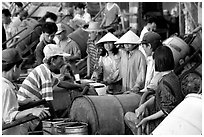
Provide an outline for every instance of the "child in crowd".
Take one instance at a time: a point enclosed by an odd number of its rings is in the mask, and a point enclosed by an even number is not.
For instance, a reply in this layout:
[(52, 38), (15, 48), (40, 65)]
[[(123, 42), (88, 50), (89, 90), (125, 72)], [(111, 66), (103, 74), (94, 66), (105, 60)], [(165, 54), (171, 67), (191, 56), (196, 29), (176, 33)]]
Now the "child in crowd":
[[(119, 49), (113, 43), (119, 39), (113, 35), (113, 34), (109, 32), (96, 43), (97, 44), (98, 44), (102, 43), (104, 47), (105, 51), (105, 54), (101, 56), (100, 56), (98, 64), (96, 68), (101, 69), (103, 74), (103, 78), (102, 83), (108, 85), (108, 89), (107, 92), (113, 94), (115, 94), (121, 92), (121, 78), (119, 73), (120, 61), (121, 59)], [(92, 78), (93, 80), (94, 76), (97, 80), (100, 72), (96, 70), (97, 73), (93, 73)]]
[[(173, 55), (170, 48), (166, 46), (162, 46), (157, 48), (153, 56), (153, 57), (155, 61), (155, 70), (162, 73), (162, 77), (159, 81), (157, 89), (154, 96), (153, 96), (135, 110), (135, 113), (131, 112), (127, 112), (125, 115), (125, 121), (126, 123), (131, 129), (134, 134), (137, 134), (137, 128), (141, 126), (142, 126), (142, 131), (144, 131), (145, 126), (149, 121), (150, 123), (150, 132), (152, 132), (156, 126), (158, 126), (161, 121), (181, 102), (184, 98), (183, 93), (182, 95), (180, 83), (178, 78), (173, 71), (174, 67), (174, 60)], [(149, 116), (145, 117), (140, 121), (138, 120), (139, 116), (143, 114), (146, 108), (150, 109), (150, 108), (154, 108), (155, 109), (151, 109)]]
[(136, 93), (140, 90), (144, 88), (146, 71), (146, 61), (145, 57), (141, 51), (139, 50), (138, 49), (138, 42), (139, 38), (135, 33), (130, 30), (122, 36), (115, 44), (120, 44), (124, 45), (124, 47), (121, 53), (121, 61), (120, 72), (122, 79), (122, 86), (123, 92), (127, 93), (132, 92)]

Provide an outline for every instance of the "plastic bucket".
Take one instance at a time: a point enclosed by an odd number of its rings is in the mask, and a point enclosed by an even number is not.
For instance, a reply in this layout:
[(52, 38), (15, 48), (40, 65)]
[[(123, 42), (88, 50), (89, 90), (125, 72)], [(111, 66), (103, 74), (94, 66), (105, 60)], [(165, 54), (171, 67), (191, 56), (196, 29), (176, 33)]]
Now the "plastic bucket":
[(75, 98), (75, 99), (72, 104), (70, 112), (70, 118), (76, 121), (81, 121), (86, 123), (89, 125), (88, 128), (89, 134), (96, 135), (96, 134), (107, 135), (124, 135), (131, 134), (130, 130), (128, 128), (125, 124), (124, 121), (124, 117), (125, 113), (129, 111), (134, 112), (135, 109), (138, 108), (141, 96), (137, 94), (132, 93), (130, 94), (115, 95), (99, 96), (83, 96)]
[(193, 93), (189, 94), (188, 94), (184, 100), (164, 119), (152, 133), (154, 134), (152, 135), (201, 135), (202, 133), (202, 95)]
[(94, 86), (95, 89), (99, 96), (102, 95), (106, 95), (107, 86), (105, 84), (99, 83), (90, 83), (90, 85)]
[(61, 123), (56, 125), (56, 130), (58, 135), (88, 135), (88, 124), (83, 122), (68, 122), (64, 123)]
[(169, 47), (171, 50), (173, 54), (175, 65), (179, 65), (178, 64), (180, 60), (180, 59), (184, 59), (189, 52), (189, 47), (186, 42), (185, 42), (180, 38), (176, 36), (173, 36), (169, 38), (164, 41), (163, 42), (164, 45)]
[(63, 118), (60, 118), (51, 120), (42, 121), (43, 127), (43, 135), (56, 135), (56, 127), (55, 129), (56, 124), (63, 123), (64, 121), (64, 119)]

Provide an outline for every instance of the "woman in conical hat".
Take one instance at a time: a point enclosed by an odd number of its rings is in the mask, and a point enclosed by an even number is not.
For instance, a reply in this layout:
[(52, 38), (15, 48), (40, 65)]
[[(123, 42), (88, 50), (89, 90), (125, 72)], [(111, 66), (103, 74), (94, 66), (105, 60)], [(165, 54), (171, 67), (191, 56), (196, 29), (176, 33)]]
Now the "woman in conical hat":
[(142, 52), (137, 49), (139, 42), (139, 38), (135, 33), (130, 30), (122, 36), (119, 40), (114, 43), (117, 44), (121, 44), (125, 47), (124, 48), (121, 53), (121, 63), (120, 72), (122, 79), (122, 88), (123, 92), (127, 93), (128, 92), (132, 92), (136, 93), (144, 87), (146, 72), (146, 61), (144, 56)]
[[(103, 44), (104, 49), (105, 53), (101, 55), (97, 64), (95, 73), (92, 75), (92, 79), (94, 79), (94, 78), (100, 81), (101, 79), (101, 82), (106, 84), (108, 87), (107, 93), (114, 94), (122, 93), (121, 92), (121, 82), (122, 82), (119, 74), (120, 58), (121, 60), (119, 49), (113, 44), (119, 39), (113, 35), (113, 34), (109, 32), (96, 43), (99, 44)], [(100, 77), (99, 77), (102, 72), (103, 76), (100, 80)]]

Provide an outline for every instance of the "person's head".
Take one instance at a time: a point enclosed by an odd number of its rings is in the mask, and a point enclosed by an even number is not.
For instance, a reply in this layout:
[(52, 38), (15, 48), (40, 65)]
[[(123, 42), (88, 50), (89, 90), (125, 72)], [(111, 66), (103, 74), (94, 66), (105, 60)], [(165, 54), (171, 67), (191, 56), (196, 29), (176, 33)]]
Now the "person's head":
[(147, 21), (147, 25), (146, 26), (149, 31), (155, 31), (157, 26), (156, 23), (156, 19), (152, 17), (150, 17)]
[(67, 33), (65, 25), (61, 23), (58, 23), (57, 26), (58, 30), (57, 30), (56, 34), (55, 34), (60, 41), (66, 39), (68, 34)]
[(27, 18), (28, 16), (28, 12), (26, 11), (21, 11), (18, 16), (19, 16), (19, 17), (21, 21)]
[(150, 31), (146, 33), (145, 34), (141, 42), (142, 46), (145, 51), (147, 55), (147, 56), (151, 56), (154, 51), (160, 46), (162, 46), (161, 37), (158, 33)]
[(155, 60), (155, 71), (157, 71), (161, 72), (173, 70), (175, 65), (174, 62), (173, 54), (170, 48), (166, 46), (161, 46), (159, 47), (155, 50), (155, 51), (153, 55), (153, 59)]
[(107, 52), (112, 52), (115, 56), (117, 54), (119, 50), (118, 49), (114, 44), (114, 42), (104, 42), (104, 47)]
[(45, 19), (45, 22), (56, 22), (57, 20), (57, 15), (51, 12), (46, 12), (46, 13), (43, 18)]
[(87, 6), (83, 3), (79, 2), (76, 6), (75, 9), (77, 14), (78, 14), (82, 15), (84, 12), (85, 6)]
[(61, 68), (64, 64), (64, 58), (62, 57), (66, 56), (70, 56), (70, 55), (63, 52), (61, 50), (57, 45), (53, 44), (49, 44), (45, 46), (43, 50), (43, 52), (45, 56), (43, 60), (43, 62), (47, 64), (48, 66), (49, 64), (49, 67), (50, 71), (56, 73), (56, 74), (60, 73), (60, 70)]
[(17, 12), (20, 12), (21, 11), (23, 7), (23, 3), (21, 2), (13, 2), (15, 3)]
[(101, 34), (103, 31), (100, 27), (100, 26), (99, 22), (90, 21), (92, 22), (89, 23), (89, 25), (87, 29), (84, 30), (88, 32), (89, 32), (89, 39), (92, 40), (96, 40), (97, 37), (103, 35)]
[(130, 30), (124, 34), (119, 40), (114, 43), (117, 44), (121, 44), (119, 45), (123, 44), (124, 46), (125, 51), (131, 51), (135, 49), (137, 45), (138, 47), (139, 43), (139, 37), (132, 31)]
[(43, 24), (42, 33), (43, 31), (45, 41), (49, 42), (50, 43), (53, 39), (55, 35), (55, 34), (57, 31), (57, 25), (55, 23), (51, 22), (46, 22)]
[(9, 24), (11, 21), (11, 14), (9, 10), (10, 9), (3, 9), (2, 12), (2, 23), (5, 24)]
[(14, 81), (18, 79), (20, 75), (21, 69), (21, 64), (23, 60), (22, 59), (18, 51), (14, 48), (8, 48), (10, 49), (6, 49), (2, 51), (2, 71), (5, 75), (6, 73), (8, 78), (9, 76), (9, 80)]

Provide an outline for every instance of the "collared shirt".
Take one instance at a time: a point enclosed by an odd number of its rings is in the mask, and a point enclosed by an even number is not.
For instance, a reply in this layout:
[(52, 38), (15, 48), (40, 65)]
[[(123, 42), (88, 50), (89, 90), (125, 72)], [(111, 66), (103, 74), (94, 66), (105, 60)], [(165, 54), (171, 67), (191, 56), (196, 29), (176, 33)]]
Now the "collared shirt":
[(168, 71), (160, 72), (156, 71), (155, 70), (154, 75), (149, 84), (150, 85), (148, 85), (142, 90), (140, 91), (143, 92), (148, 90), (146, 89), (151, 89), (156, 90), (158, 86), (159, 81), (163, 78), (162, 77), (170, 73), (172, 71)]
[(57, 43), (63, 52), (70, 54), (72, 55), (70, 56), (76, 56), (77, 55), (81, 57), (81, 52), (77, 43), (73, 40), (69, 38), (66, 40), (60, 41)]
[(147, 56), (147, 55), (143, 47), (141, 46), (139, 46), (139, 50), (143, 53), (146, 59), (147, 67), (146, 76), (145, 80), (145, 84), (144, 88), (146, 88), (150, 83), (150, 82), (154, 75), (155, 69), (155, 63), (152, 56)]
[(146, 61), (144, 55), (139, 50), (135, 49), (128, 54), (126, 51), (122, 51), (121, 58), (121, 63), (120, 72), (122, 79), (123, 91), (135, 90), (133, 89), (138, 88), (140, 89), (144, 88), (145, 79), (146, 71)]
[(106, 21), (105, 23), (105, 26), (109, 26), (110, 25), (115, 21), (116, 17), (121, 15), (120, 7), (115, 3), (114, 3), (109, 10), (106, 5), (105, 13), (104, 11), (105, 15)]
[(52, 72), (49, 70), (46, 64), (41, 64), (32, 70), (23, 82), (19, 90), (18, 95), (18, 100), (22, 101), (26, 99), (26, 98), (30, 98), (37, 101), (38, 100), (42, 99), (49, 100), (53, 100), (53, 87), (59, 83), (59, 80), (53, 76)]
[[(17, 27), (14, 27), (12, 21), (11, 23), (7, 25), (8, 24), (5, 24), (3, 25), (6, 33), (6, 36), (7, 40), (14, 36), (17, 32), (18, 31)], [(16, 38), (13, 39), (9, 41), (8, 41), (6, 45), (7, 45), (7, 48), (9, 48), (13, 43), (15, 39)]]
[(120, 62), (120, 55), (119, 53), (116, 55), (107, 55), (103, 57), (101, 56), (99, 59), (99, 66), (102, 66), (103, 70), (103, 81), (110, 81), (115, 82), (119, 80), (120, 80), (119, 74)]
[[(16, 88), (10, 81), (3, 77), (2, 78), (2, 122), (4, 123), (8, 123), (12, 122), (15, 118), (18, 112), (19, 112), (18, 109), (19, 106), (17, 100), (16, 92)], [(16, 134), (20, 134), (20, 126), (16, 126), (14, 127), (3, 131), (3, 134), (10, 134), (12, 135)]]
[(150, 31), (144, 26), (143, 30), (141, 32), (140, 36), (140, 40), (141, 42), (145, 34), (146, 33)]

